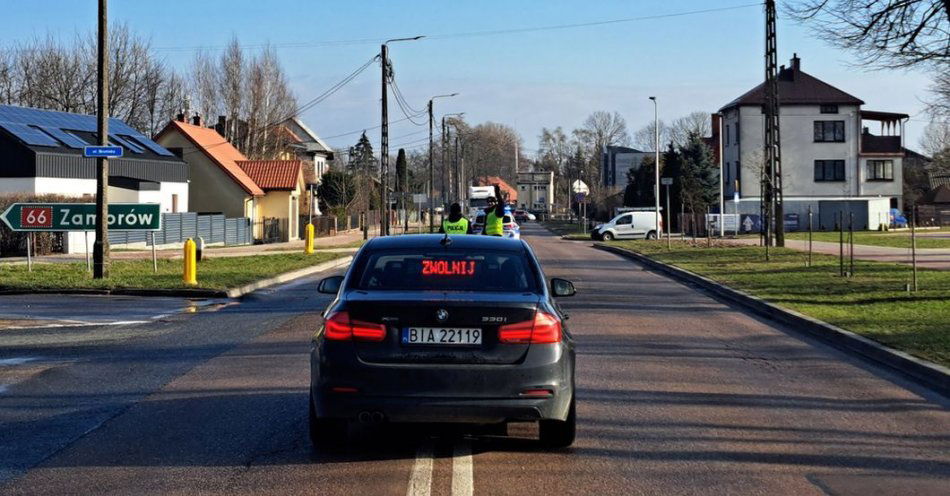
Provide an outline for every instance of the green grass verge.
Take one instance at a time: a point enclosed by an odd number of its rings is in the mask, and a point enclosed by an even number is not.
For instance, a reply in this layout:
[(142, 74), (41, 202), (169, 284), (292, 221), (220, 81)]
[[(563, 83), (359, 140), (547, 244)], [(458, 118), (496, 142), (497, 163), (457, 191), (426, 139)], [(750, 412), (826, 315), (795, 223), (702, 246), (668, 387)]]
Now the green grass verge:
[[(862, 231), (854, 233), (854, 244), (911, 249), (911, 237), (910, 232), (904, 231), (892, 232)], [(921, 230), (917, 231), (916, 244), (918, 248), (950, 248), (950, 237), (940, 238), (928, 236), (928, 234), (939, 232), (945, 233), (948, 231)], [(819, 241), (839, 243), (839, 232), (813, 232), (813, 241)], [(795, 232), (786, 234), (788, 239), (803, 240), (808, 240), (808, 233)], [(845, 243), (849, 233), (845, 232)]]
[[(174, 289), (189, 288), (182, 281), (182, 260), (158, 260), (158, 272), (154, 274), (151, 260), (137, 260), (131, 261), (117, 260), (112, 263), (110, 277), (104, 280), (95, 280), (85, 269), (85, 263), (52, 263), (34, 264), (33, 272), (28, 272), (26, 264), (0, 264), (0, 289), (34, 290), (81, 289)], [(198, 264), (198, 288), (224, 290), (345, 256), (346, 253), (318, 253), (309, 256), (301, 253), (257, 256), (207, 258)]]
[[(581, 225), (573, 222), (558, 220), (551, 220), (547, 221), (543, 221), (539, 222), (541, 226), (558, 235), (583, 235), (583, 230)], [(587, 238), (589, 240), (589, 234)]]
[(660, 261), (686, 269), (774, 303), (857, 333), (886, 345), (950, 367), (950, 271), (918, 270), (920, 292), (912, 294), (903, 290), (912, 278), (910, 266), (855, 260), (855, 277), (840, 278), (837, 257), (814, 254), (812, 267), (805, 267), (805, 254), (789, 249), (772, 249), (772, 261), (765, 262), (763, 249), (758, 247), (722, 246), (706, 247), (705, 243), (674, 242), (672, 250), (667, 252), (666, 243), (643, 241), (619, 241), (610, 244), (638, 252)]

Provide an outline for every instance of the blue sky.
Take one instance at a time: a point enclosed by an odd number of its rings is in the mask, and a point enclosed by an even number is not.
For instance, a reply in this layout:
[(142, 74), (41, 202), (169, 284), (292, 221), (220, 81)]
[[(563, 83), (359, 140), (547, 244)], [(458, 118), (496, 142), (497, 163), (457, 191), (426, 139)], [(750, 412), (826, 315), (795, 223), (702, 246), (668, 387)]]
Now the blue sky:
[[(234, 33), (245, 45), (274, 44), (301, 103), (319, 94), (379, 52), (379, 39), (427, 34), (431, 39), (390, 45), (398, 84), (413, 107), (422, 108), (430, 95), (460, 91), (458, 98), (437, 101), (436, 114), (465, 111), (468, 122), (496, 121), (514, 126), (522, 135), (529, 150), (535, 147), (541, 126), (573, 129), (593, 110), (619, 111), (632, 132), (652, 119), (653, 107), (646, 97), (656, 95), (660, 103), (660, 117), (668, 121), (694, 110), (713, 111), (760, 82), (763, 76), (763, 15), (761, 6), (588, 27), (485, 36), (438, 37), (464, 33), (603, 21), (742, 5), (750, 0), (599, 0), (361, 1), (247, 0), (111, 0), (110, 21), (127, 23), (137, 32), (149, 37), (167, 64), (185, 69), (199, 46), (222, 47)], [(921, 112), (929, 80), (926, 74), (895, 71), (871, 73), (850, 65), (850, 54), (832, 48), (780, 14), (778, 37), (781, 64), (798, 52), (803, 70), (865, 100), (868, 109), (909, 113), (915, 118), (908, 124), (908, 144), (915, 147), (926, 118)], [(95, 29), (96, 0), (2, 1), (6, 21), (0, 39), (2, 45), (48, 33), (65, 38)], [(379, 69), (377, 64), (335, 95), (304, 114), (304, 120), (323, 137), (379, 125)], [(423, 128), (405, 121), (391, 125), (391, 143), (399, 144), (424, 138)], [(329, 139), (332, 145), (349, 146), (359, 135)], [(391, 101), (390, 120), (402, 117)], [(359, 43), (319, 43), (342, 40), (373, 40)], [(375, 144), (379, 131), (369, 132)]]

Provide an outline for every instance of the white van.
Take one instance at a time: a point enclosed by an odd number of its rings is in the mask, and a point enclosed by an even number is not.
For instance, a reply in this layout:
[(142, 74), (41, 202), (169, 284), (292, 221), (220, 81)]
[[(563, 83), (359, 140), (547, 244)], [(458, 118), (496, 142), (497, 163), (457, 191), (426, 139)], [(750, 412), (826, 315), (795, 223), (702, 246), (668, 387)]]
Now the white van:
[(659, 229), (656, 223), (656, 214), (652, 211), (634, 211), (621, 213), (606, 223), (595, 226), (591, 233), (592, 239), (609, 241), (615, 239), (656, 239), (662, 231), (663, 226), (662, 217), (660, 220)]

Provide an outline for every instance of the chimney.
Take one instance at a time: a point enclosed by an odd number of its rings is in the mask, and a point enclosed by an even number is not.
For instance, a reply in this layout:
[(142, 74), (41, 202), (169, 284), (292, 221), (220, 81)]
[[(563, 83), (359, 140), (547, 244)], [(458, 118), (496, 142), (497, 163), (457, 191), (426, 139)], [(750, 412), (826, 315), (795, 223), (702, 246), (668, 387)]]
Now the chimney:
[(227, 120), (226, 116), (219, 115), (217, 124), (215, 127), (216, 131), (223, 136), (226, 136), (225, 132), (227, 124)]
[(711, 134), (713, 138), (717, 138), (719, 133), (720, 128), (723, 115), (719, 113), (713, 113), (711, 123), (712, 128), (711, 129)]
[(799, 72), (800, 70), (800, 59), (797, 55), (797, 53), (794, 53), (792, 58), (791, 61), (791, 67), (795, 72)]
[(196, 126), (202, 126), (202, 119), (200, 115), (196, 113), (192, 118), (192, 124)]
[(179, 112), (176, 116), (176, 120), (179, 122), (186, 122), (184, 112)]

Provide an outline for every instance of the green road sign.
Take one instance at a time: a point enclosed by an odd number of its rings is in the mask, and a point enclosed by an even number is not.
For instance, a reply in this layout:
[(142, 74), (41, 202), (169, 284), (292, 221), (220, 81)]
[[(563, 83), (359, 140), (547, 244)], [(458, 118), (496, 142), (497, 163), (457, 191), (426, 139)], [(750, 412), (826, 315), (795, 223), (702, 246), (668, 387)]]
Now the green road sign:
[[(1, 215), (0, 219), (13, 231), (93, 231), (96, 227), (96, 205), (91, 203), (14, 203)], [(115, 203), (108, 206), (108, 229), (113, 231), (156, 230), (161, 229), (161, 220), (160, 205), (155, 203)]]

